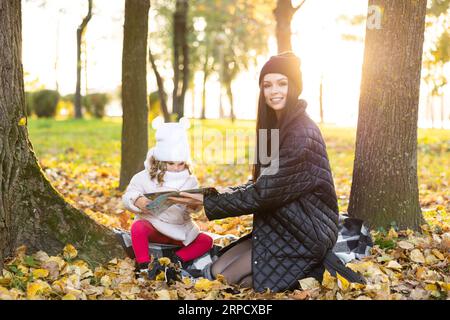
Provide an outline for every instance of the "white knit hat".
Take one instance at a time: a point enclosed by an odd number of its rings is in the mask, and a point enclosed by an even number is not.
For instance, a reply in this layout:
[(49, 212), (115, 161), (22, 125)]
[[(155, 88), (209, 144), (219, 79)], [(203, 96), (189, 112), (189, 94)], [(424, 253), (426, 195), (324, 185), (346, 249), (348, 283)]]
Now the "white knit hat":
[(156, 141), (156, 146), (148, 151), (154, 156), (156, 160), (163, 161), (184, 161), (188, 162), (190, 159), (190, 149), (188, 139), (187, 130), (190, 126), (190, 122), (187, 118), (183, 117), (177, 122), (171, 122), (165, 123), (163, 118), (159, 116), (152, 121), (152, 126), (156, 131), (155, 135)]

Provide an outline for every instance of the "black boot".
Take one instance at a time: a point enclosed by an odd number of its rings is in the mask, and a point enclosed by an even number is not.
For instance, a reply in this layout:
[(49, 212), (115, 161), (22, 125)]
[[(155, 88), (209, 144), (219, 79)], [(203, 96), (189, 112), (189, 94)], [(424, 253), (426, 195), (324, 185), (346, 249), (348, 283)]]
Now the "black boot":
[(167, 267), (161, 265), (158, 259), (154, 259), (150, 265), (149, 264), (148, 273), (148, 278), (151, 280), (155, 280), (158, 274), (160, 274), (160, 272), (164, 272), (165, 274)]
[(149, 264), (149, 262), (141, 263), (137, 263), (136, 261), (135, 268), (135, 272), (136, 276), (140, 276), (143, 272), (148, 272)]

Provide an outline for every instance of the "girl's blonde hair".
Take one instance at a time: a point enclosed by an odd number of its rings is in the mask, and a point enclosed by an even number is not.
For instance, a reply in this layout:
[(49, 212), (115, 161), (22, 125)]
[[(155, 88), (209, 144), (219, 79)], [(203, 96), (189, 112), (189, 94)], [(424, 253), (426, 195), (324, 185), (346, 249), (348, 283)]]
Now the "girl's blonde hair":
[[(165, 161), (160, 161), (155, 159), (152, 155), (149, 160), (149, 167), (150, 177), (151, 179), (155, 179), (155, 177), (157, 181), (161, 186), (164, 181), (164, 174), (166, 173), (167, 169), (167, 162)], [(189, 174), (192, 174), (190, 166), (186, 161), (185, 164), (185, 168), (188, 170)]]

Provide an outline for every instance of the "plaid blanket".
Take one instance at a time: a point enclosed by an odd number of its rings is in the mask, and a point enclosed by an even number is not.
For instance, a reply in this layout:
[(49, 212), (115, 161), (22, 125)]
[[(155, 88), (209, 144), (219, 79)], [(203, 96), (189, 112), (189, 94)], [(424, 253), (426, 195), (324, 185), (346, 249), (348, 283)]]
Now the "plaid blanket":
[[(373, 244), (368, 228), (364, 225), (362, 220), (350, 217), (346, 214), (340, 214), (338, 225), (338, 238), (333, 251), (341, 260), (345, 264), (355, 259), (360, 259), (370, 254), (370, 250)], [(194, 260), (191, 267), (200, 270), (217, 259), (219, 255), (219, 251), (223, 248), (215, 244), (211, 250), (206, 253), (202, 256)], [(166, 257), (172, 257), (175, 251), (181, 247), (167, 244), (149, 243), (149, 249), (155, 258)], [(129, 232), (121, 229), (113, 229), (116, 235), (123, 247), (129, 257), (133, 259), (135, 258), (134, 252), (132, 246), (131, 236)], [(227, 238), (232, 242), (238, 239), (235, 235), (219, 235), (205, 232), (214, 239)]]
[(339, 258), (345, 264), (355, 259), (360, 259), (366, 256), (370, 255), (370, 250), (373, 246), (373, 244), (369, 230), (360, 219), (350, 217), (346, 214), (340, 214), (338, 224), (338, 238), (333, 250), (333, 251)]

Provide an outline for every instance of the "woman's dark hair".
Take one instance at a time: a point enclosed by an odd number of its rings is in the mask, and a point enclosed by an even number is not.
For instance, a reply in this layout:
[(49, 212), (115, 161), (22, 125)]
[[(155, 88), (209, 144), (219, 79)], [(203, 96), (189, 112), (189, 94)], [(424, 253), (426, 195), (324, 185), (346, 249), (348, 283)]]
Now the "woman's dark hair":
[(259, 140), (259, 129), (267, 129), (267, 137), (266, 141), (267, 145), (266, 148), (268, 155), (272, 156), (271, 145), (271, 129), (279, 129), (281, 126), (297, 105), (298, 97), (300, 93), (296, 90), (292, 88), (293, 86), (289, 86), (289, 78), (288, 80), (288, 89), (285, 107), (280, 111), (280, 119), (277, 119), (275, 111), (267, 105), (264, 93), (264, 88), (261, 84), (258, 105), (256, 124), (256, 137), (255, 160), (255, 164), (253, 165), (252, 178), (254, 183), (259, 176), (261, 171), (261, 163), (259, 157), (259, 150), (264, 142)]

